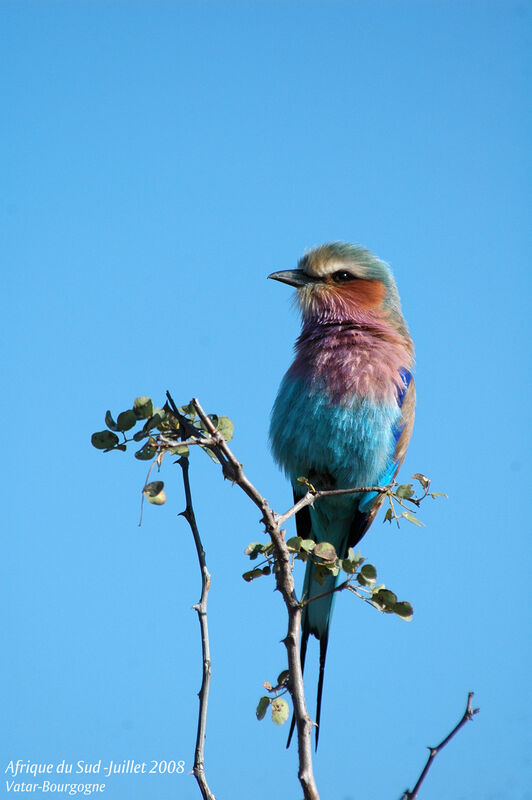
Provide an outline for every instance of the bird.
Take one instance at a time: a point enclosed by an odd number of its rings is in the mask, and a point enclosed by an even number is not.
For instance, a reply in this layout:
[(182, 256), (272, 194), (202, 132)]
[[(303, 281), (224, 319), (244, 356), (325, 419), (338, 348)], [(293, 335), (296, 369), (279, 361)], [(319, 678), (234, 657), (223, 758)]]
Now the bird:
[[(414, 350), (391, 268), (371, 252), (358, 244), (330, 242), (311, 249), (299, 260), (297, 268), (274, 272), (267, 277), (294, 287), (302, 319), (301, 333), (295, 344), (295, 357), (280, 385), (271, 413), (270, 440), (273, 457), (285, 472), (293, 487), (294, 504), (308, 489), (297, 478), (305, 478), (317, 490), (345, 489), (387, 485), (393, 481), (405, 456), (413, 428), (416, 396), (413, 374)], [(372, 492), (319, 498), (296, 513), (297, 536), (333, 545), (339, 558), (345, 558), (370, 528), (385, 495)], [(303, 670), (310, 634), (320, 642), (319, 674), (317, 691), (315, 748), (318, 744), (325, 664), (331, 620), (339, 577), (328, 576), (322, 584), (314, 578), (314, 564), (308, 558), (304, 580), (300, 651)], [(287, 747), (290, 743), (295, 722), (293, 717)]]

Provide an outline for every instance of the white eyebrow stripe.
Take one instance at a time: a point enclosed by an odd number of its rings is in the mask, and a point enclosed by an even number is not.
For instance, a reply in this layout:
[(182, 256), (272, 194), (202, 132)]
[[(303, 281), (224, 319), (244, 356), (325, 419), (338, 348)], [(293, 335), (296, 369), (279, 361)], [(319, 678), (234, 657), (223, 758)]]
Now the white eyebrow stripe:
[(353, 268), (353, 265), (340, 262), (333, 262), (329, 261), (324, 263), (320, 262), (316, 264), (311, 264), (307, 266), (307, 273), (316, 277), (325, 277), (339, 271), (345, 271), (356, 276), (356, 273)]

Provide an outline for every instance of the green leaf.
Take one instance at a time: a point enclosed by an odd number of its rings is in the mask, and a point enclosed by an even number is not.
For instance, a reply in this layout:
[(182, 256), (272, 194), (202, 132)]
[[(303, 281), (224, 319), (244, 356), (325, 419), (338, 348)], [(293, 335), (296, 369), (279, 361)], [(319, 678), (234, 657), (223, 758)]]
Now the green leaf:
[(290, 552), (300, 552), (302, 540), (300, 536), (296, 536), (291, 538), (286, 541), (286, 546)]
[(425, 491), (429, 486), (430, 484), (430, 479), (428, 478), (424, 475), (420, 473), (415, 473), (417, 474), (412, 475), (412, 478), (419, 481), (419, 482)]
[(279, 675), (277, 679), (277, 686), (281, 686), (285, 685), (289, 677), (289, 670), (283, 670)]
[(218, 464), (219, 462), (213, 451), (209, 448), (205, 447), (200, 448), (210, 457), (215, 464)]
[(156, 505), (161, 505), (165, 503), (166, 497), (164, 490), (164, 482), (160, 481), (154, 481), (145, 485), (143, 492), (144, 496), (149, 503)]
[(180, 426), (178, 418), (170, 411), (166, 411), (165, 416), (164, 422), (160, 425), (164, 425), (164, 429), (175, 433), (180, 430)]
[(119, 429), (117, 425), (112, 416), (111, 412), (107, 409), (105, 416), (105, 423), (110, 430), (117, 432)]
[(171, 448), (167, 451), (172, 455), (177, 455), (185, 457), (189, 457), (189, 449), (187, 445), (178, 445)]
[(312, 552), (315, 548), (316, 546), (316, 542), (312, 539), (301, 539), (300, 549), (308, 553)]
[(393, 519), (393, 513), (391, 508), (389, 507), (386, 512), (385, 514), (384, 521), (388, 521), (391, 523)]
[(269, 706), (271, 701), (269, 697), (263, 695), (260, 699), (256, 709), (256, 716), (258, 720), (262, 720), (264, 717)]
[(377, 575), (377, 571), (373, 564), (366, 564), (360, 568), (360, 573), (364, 579), (366, 583), (371, 585), (376, 583)]
[(287, 702), (282, 698), (277, 697), (271, 701), (272, 713), (272, 720), (275, 724), (280, 725), (284, 724), (287, 720), (289, 715), (289, 707)]
[(398, 486), (394, 494), (400, 499), (407, 499), (411, 498), (414, 494), (413, 485), (411, 484), (403, 484)]
[(363, 563), (365, 560), (360, 551), (355, 552), (353, 548), (351, 546), (348, 550), (348, 558), (349, 560), (359, 564)]
[(252, 570), (244, 573), (242, 576), (245, 581), (250, 582), (257, 578), (262, 576), (264, 574), (262, 568), (256, 568)]
[(146, 431), (142, 430), (136, 432), (133, 436), (133, 440), (137, 442), (142, 440), (144, 438), (150, 434)]
[(157, 453), (157, 448), (152, 442), (152, 440), (149, 440), (134, 455), (139, 460), (150, 460), (154, 458)]
[(421, 522), (415, 515), (408, 511), (403, 511), (400, 516), (408, 521), (413, 524), (417, 526), (425, 527), (425, 523)]
[(313, 578), (322, 586), (324, 585), (326, 580), (330, 575), (330, 571), (327, 565), (323, 564), (320, 564), (315, 566), (313, 574)]
[(262, 543), (258, 542), (253, 542), (248, 544), (244, 551), (244, 554), (250, 557), (251, 561), (252, 560), (256, 559), (259, 554), (263, 552), (263, 547)]
[(414, 613), (414, 609), (410, 603), (406, 601), (402, 601), (396, 603), (393, 610), (395, 614), (402, 618), (404, 620), (409, 622), (412, 618)]
[(132, 428), (137, 423), (137, 418), (133, 410), (128, 410), (119, 414), (117, 418), (117, 426), (120, 431), (126, 431)]
[(234, 425), (231, 419), (225, 416), (221, 416), (218, 418), (218, 422), (216, 426), (218, 431), (222, 434), (226, 442), (230, 442), (233, 437), (234, 429)]
[(336, 551), (333, 545), (327, 542), (319, 542), (315, 547), (313, 551), (314, 556), (318, 557), (322, 559), (327, 562), (332, 562), (336, 560), (337, 556)]
[(192, 421), (196, 420), (197, 414), (194, 406), (191, 402), (190, 404), (178, 407), (178, 411), (184, 416), (186, 416)]
[(133, 406), (133, 411), (137, 419), (147, 419), (153, 415), (153, 403), (150, 397), (144, 396), (140, 396), (135, 399)]
[(271, 567), (268, 565), (262, 568), (262, 574), (265, 575), (269, 575), (271, 572)]
[(166, 416), (166, 412), (160, 408), (155, 408), (153, 414), (147, 421), (144, 426), (143, 430), (146, 432), (150, 430), (155, 427), (159, 427), (164, 421)]
[(394, 592), (386, 589), (380, 589), (379, 591), (372, 594), (371, 600), (376, 603), (385, 610), (389, 611), (393, 611), (397, 602), (397, 597)]
[[(209, 434), (209, 430), (206, 424), (202, 419), (198, 423), (197, 427), (201, 430)], [(218, 416), (214, 414), (209, 414), (208, 416), (215, 428), (216, 428), (218, 421)]]
[(360, 551), (355, 552), (351, 546), (348, 550), (347, 558), (342, 560), (341, 564), (342, 568), (346, 573), (350, 574), (354, 574), (365, 560), (361, 555)]
[(101, 450), (107, 450), (111, 449), (117, 445), (119, 441), (119, 437), (114, 433), (108, 430), (94, 433), (91, 437), (91, 442), (94, 447)]
[(358, 568), (356, 564), (352, 561), (348, 559), (343, 559), (341, 562), (341, 567), (343, 571), (349, 574), (354, 574)]
[(429, 495), (434, 499), (441, 497), (448, 498), (448, 496), (446, 493), (440, 492), (433, 492)]

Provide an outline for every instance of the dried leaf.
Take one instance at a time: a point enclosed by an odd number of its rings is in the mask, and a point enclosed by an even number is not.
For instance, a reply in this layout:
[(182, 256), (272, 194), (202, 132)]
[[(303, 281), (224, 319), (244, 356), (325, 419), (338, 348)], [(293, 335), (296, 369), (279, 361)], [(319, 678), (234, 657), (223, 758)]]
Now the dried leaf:
[(318, 557), (324, 561), (329, 562), (334, 562), (337, 557), (336, 551), (333, 545), (327, 542), (319, 542), (315, 547), (313, 551), (314, 556)]
[(430, 484), (430, 479), (424, 475), (420, 473), (415, 473), (417, 474), (412, 475), (412, 478), (419, 481), (419, 482), (425, 491), (429, 486)]

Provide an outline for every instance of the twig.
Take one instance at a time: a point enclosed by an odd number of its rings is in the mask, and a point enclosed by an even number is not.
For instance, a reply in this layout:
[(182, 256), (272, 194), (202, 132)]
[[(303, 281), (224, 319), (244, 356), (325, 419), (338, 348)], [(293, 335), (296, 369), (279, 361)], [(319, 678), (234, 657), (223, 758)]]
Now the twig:
[(475, 693), (469, 691), (466, 709), (461, 719), (452, 731), (435, 747), (429, 747), (429, 755), (426, 763), (413, 790), (406, 790), (403, 794), (400, 800), (416, 800), (420, 788), (434, 760), (438, 754), (449, 742), (468, 721), (472, 720), (474, 716), (481, 710), (478, 708), (472, 709), (472, 699)]
[(309, 505), (314, 505), (315, 500), (325, 497), (331, 497), (347, 495), (357, 493), (376, 493), (385, 494), (389, 492), (392, 485), (384, 487), (379, 486), (367, 487), (348, 488), (344, 489), (309, 491), (292, 507), (278, 518), (280, 526), (303, 508)]
[(202, 683), (198, 694), (200, 706), (199, 710), (195, 752), (193, 772), (204, 800), (216, 800), (206, 780), (205, 771), (204, 749), (206, 733), (207, 709), (211, 675), (211, 662), (207, 615), (207, 601), (211, 577), (207, 568), (205, 555), (198, 529), (193, 508), (189, 478), (189, 458), (181, 457), (178, 462), (182, 469), (186, 503), (186, 508), (181, 514), (188, 522), (192, 532), (197, 553), (201, 573), (202, 587), (200, 602), (193, 606), (198, 615), (201, 633), (203, 670)]
[[(179, 442), (179, 446), (189, 446), (199, 445), (203, 447), (209, 447), (216, 443), (214, 441), (208, 438), (201, 439), (196, 438), (192, 439), (185, 439)], [(172, 447), (175, 446), (175, 440), (166, 436), (162, 434), (158, 434), (157, 439), (158, 443), (164, 446), (168, 446)]]
[(309, 598), (303, 599), (300, 601), (300, 605), (302, 608), (310, 603), (332, 594), (343, 590), (349, 587), (350, 582), (353, 578), (350, 578), (345, 581), (331, 589), (315, 595)]
[[(265, 499), (245, 475), (242, 467), (228, 446), (225, 440), (201, 406), (198, 400), (194, 398), (191, 402), (206, 429), (208, 437), (216, 442), (209, 447), (220, 462), (224, 476), (237, 484), (262, 512), (262, 520), (274, 546), (274, 553), (278, 569), (275, 573), (276, 583), (285, 603), (288, 614), (288, 631), (284, 641), (287, 652), (289, 673), (288, 687), (293, 703), (298, 735), (299, 770), (298, 775), (305, 800), (320, 800), (313, 772), (311, 741), (311, 732), (314, 724), (308, 713), (305, 700), (299, 646), (301, 619), (301, 607), (296, 596), (289, 551), (286, 544), (278, 515), (274, 513)], [(167, 396), (172, 412), (177, 415), (186, 435), (194, 437), (198, 435), (197, 429), (179, 413), (171, 396), (167, 391)]]
[[(159, 463), (157, 458), (155, 459), (150, 466), (146, 477), (145, 482), (142, 493), (141, 499), (140, 514), (138, 526), (140, 527), (142, 526), (143, 516), (144, 503), (145, 497), (144, 490), (148, 484), (151, 473), (156, 463)], [(159, 466), (160, 469), (160, 463)]]

